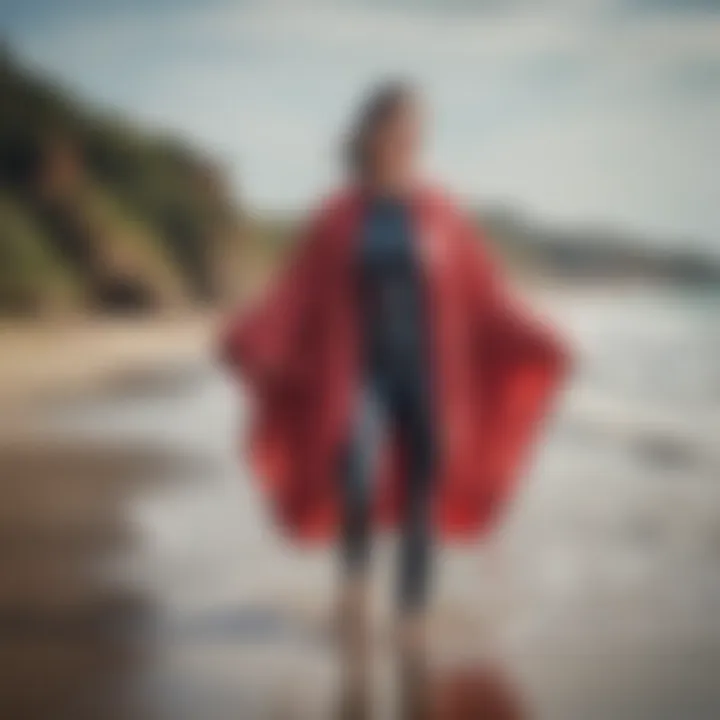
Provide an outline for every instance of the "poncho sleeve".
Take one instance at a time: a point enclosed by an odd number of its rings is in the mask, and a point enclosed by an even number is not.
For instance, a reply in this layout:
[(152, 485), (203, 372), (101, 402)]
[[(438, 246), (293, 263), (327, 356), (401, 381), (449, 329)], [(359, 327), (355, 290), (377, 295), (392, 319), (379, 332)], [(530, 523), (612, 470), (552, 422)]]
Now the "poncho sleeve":
[(474, 349), (479, 376), (478, 399), (483, 420), (478, 445), (488, 472), (487, 482), (493, 505), (500, 510), (512, 492), (514, 482), (521, 472), (569, 366), (569, 353), (555, 330), (529, 310), (516, 294), (511, 291), (496, 262), (491, 258), (483, 235), (468, 222), (463, 222), (461, 229), (467, 287), (475, 331)]
[(288, 263), (260, 300), (250, 307), (231, 316), (221, 334), (220, 353), (222, 361), (234, 373), (242, 376), (253, 391), (262, 395), (268, 391), (281, 390), (285, 393), (301, 390), (309, 369), (304, 359), (303, 348), (309, 344), (309, 336), (317, 326), (319, 289), (323, 279), (323, 257), (322, 246), (324, 239), (322, 216), (318, 214), (300, 237)]

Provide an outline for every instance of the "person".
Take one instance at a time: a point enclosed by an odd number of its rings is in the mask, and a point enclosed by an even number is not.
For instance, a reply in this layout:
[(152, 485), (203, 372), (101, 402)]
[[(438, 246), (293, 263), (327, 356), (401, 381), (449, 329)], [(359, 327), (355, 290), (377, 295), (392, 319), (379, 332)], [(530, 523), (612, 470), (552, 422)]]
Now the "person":
[(372, 533), (380, 525), (401, 527), (397, 596), (401, 641), (416, 648), (425, 642), (425, 612), (431, 587), (433, 555), (438, 541), (473, 538), (490, 530), (508, 500), (532, 440), (566, 366), (566, 354), (554, 333), (530, 314), (509, 293), (478, 227), (442, 191), (423, 182), (420, 167), (425, 122), (419, 94), (407, 84), (392, 82), (377, 88), (362, 106), (347, 143), (348, 185), (325, 201), (311, 219), (287, 268), (261, 301), (229, 322), (221, 343), (226, 361), (245, 380), (256, 406), (248, 451), (282, 529), (298, 541), (337, 539), (344, 569), (339, 600), (341, 625), (357, 646), (367, 634), (368, 571)]

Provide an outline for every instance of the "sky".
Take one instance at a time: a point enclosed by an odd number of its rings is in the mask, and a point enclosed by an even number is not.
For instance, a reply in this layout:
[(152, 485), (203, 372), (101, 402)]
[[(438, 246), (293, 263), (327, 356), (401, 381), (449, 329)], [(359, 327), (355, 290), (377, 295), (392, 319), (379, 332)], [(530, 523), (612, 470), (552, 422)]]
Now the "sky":
[(642, 234), (658, 242), (694, 242), (720, 250), (720, 0), (234, 0), (63, 0), (5, 0), (0, 7), (0, 33), (21, 58), (53, 74), (85, 95), (152, 125), (172, 130), (217, 155), (228, 170), (232, 188), (248, 207), (292, 211), (309, 205), (338, 178), (339, 143), (352, 111), (369, 86), (386, 77), (408, 77), (424, 90), (433, 120), (427, 162), (430, 172), (468, 202), (503, 204), (550, 223), (600, 224)]

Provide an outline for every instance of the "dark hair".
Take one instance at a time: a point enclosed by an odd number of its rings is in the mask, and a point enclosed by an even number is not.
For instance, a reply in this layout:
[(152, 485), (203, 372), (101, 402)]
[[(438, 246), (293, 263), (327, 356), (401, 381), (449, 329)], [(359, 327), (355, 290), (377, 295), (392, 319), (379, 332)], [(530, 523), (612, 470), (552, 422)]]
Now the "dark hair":
[(370, 154), (370, 148), (373, 138), (383, 125), (393, 118), (404, 105), (415, 98), (416, 94), (415, 88), (409, 83), (402, 81), (389, 81), (380, 85), (373, 90), (362, 104), (355, 121), (352, 126), (345, 148), (345, 162), (348, 172), (353, 176), (360, 179), (364, 178), (370, 170), (371, 159)]

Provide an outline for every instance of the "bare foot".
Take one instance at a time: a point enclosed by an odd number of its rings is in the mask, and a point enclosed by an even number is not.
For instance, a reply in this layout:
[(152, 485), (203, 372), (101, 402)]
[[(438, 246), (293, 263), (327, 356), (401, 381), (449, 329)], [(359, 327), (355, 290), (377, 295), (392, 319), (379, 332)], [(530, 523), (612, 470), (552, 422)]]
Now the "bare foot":
[(423, 611), (406, 612), (398, 618), (397, 635), (398, 650), (405, 661), (425, 660), (427, 653), (427, 645), (428, 625), (427, 614)]
[(337, 720), (370, 720), (371, 716), (370, 709), (370, 694), (367, 684), (361, 684), (357, 685), (347, 681), (341, 684), (339, 703), (336, 714)]
[(397, 716), (403, 720), (424, 720), (431, 717), (431, 701), (432, 697), (428, 664), (426, 631), (424, 614), (414, 614), (402, 618), (400, 622), (398, 652), (399, 711)]

